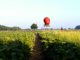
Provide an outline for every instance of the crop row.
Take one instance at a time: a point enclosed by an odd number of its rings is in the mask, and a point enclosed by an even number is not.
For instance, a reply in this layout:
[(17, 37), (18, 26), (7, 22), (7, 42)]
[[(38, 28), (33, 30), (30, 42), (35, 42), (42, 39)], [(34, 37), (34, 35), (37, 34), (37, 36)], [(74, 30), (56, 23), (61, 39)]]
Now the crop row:
[(32, 47), (34, 46), (35, 36), (33, 32), (27, 31), (29, 32), (23, 31), (0, 31), (0, 60), (29, 60), (29, 58), (31, 55)]
[(46, 31), (41, 31), (39, 34), (41, 38), (42, 45), (43, 53), (45, 60), (80, 60), (80, 56), (79, 58), (80, 54), (80, 31), (57, 31), (59, 30), (53, 31), (48, 31), (50, 30)]

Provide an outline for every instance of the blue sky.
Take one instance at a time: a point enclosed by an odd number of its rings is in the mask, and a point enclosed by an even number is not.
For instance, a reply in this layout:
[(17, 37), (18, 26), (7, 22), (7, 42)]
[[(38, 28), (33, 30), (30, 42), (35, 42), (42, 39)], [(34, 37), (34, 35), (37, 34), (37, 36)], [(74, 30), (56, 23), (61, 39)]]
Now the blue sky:
[(39, 28), (43, 28), (44, 23), (43, 22), (43, 18), (47, 16), (50, 17), (51, 21), (50, 27), (51, 26), (53, 28), (61, 28), (59, 27), (70, 28), (68, 27), (73, 28), (77, 25), (80, 25), (80, 0), (0, 0), (0, 23), (1, 25), (12, 26), (18, 26), (22, 28), (30, 28), (31, 24), (33, 23), (37, 23), (39, 27)]

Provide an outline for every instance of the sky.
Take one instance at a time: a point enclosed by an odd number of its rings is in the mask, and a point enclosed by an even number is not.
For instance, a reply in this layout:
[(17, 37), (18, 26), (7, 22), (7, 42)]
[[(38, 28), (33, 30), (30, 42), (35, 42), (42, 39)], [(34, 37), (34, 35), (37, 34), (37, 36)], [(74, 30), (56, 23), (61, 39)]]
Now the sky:
[(22, 28), (30, 28), (31, 24), (35, 23), (37, 24), (39, 28), (44, 28), (44, 23), (43, 21), (44, 17), (49, 17), (51, 22), (50, 23), (50, 27), (53, 28), (62, 28), (60, 27), (67, 28), (73, 28), (77, 25), (80, 25), (80, 0), (0, 0), (0, 23), (1, 25), (10, 26), (18, 26)]

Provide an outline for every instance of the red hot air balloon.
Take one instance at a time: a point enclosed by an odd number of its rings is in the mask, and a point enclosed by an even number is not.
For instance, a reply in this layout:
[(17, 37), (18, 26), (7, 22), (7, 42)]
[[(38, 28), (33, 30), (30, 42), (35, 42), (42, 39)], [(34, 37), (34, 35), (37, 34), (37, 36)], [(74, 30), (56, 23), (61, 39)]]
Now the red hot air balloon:
[(49, 17), (45, 17), (44, 20), (45, 26), (48, 26), (50, 23), (50, 18)]

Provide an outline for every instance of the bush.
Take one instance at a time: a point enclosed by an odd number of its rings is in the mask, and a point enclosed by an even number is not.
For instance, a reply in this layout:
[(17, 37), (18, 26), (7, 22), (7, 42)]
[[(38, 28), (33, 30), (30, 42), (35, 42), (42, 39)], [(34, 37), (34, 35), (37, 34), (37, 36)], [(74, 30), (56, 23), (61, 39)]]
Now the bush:
[(74, 28), (76, 29), (80, 29), (80, 25), (78, 25)]
[(1, 41), (3, 43), (0, 43), (0, 60), (29, 60), (30, 52), (30, 47), (29, 49), (28, 45), (23, 44), (21, 41), (17, 40), (13, 41), (11, 41), (6, 44), (5, 44)]
[(80, 54), (80, 47), (76, 46), (75, 44), (66, 42), (67, 43), (57, 42), (53, 42), (55, 43), (51, 43), (49, 44), (47, 49), (43, 51), (45, 58), (45, 60), (80, 60), (80, 56), (79, 58)]

